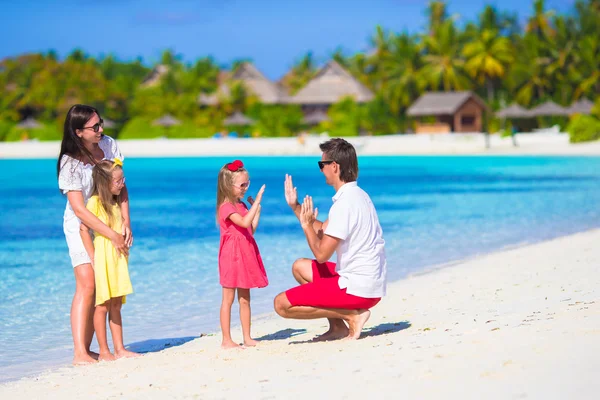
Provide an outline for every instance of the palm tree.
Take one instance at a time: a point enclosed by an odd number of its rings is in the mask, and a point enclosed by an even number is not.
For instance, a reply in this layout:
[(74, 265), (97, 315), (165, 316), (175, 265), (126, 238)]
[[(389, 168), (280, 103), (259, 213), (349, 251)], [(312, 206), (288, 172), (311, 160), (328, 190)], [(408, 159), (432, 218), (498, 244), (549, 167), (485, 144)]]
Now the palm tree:
[(423, 46), (425, 53), (423, 57), (425, 64), (421, 72), (432, 90), (438, 90), (441, 88), (446, 91), (466, 89), (469, 85), (468, 80), (464, 72), (464, 61), (461, 56), (461, 44), (458, 39), (458, 33), (452, 19), (448, 19), (439, 25), (439, 27), (430, 35), (423, 36)]
[(448, 19), (448, 15), (445, 1), (431, 1), (428, 6), (426, 10), (426, 15), (428, 16), (428, 20), (429, 34), (433, 35), (436, 30)]
[(552, 10), (546, 11), (545, 8), (545, 0), (535, 0), (533, 8), (534, 8), (534, 12), (533, 16), (529, 18), (525, 29), (527, 33), (532, 33), (536, 34), (539, 38), (543, 37), (548, 38), (553, 36), (555, 32), (554, 31), (551, 24), (551, 18), (556, 13)]
[(287, 88), (291, 94), (295, 93), (307, 84), (310, 79), (314, 76), (316, 69), (316, 64), (312, 52), (307, 52), (292, 68), (281, 80), (281, 84)]
[(414, 38), (406, 33), (392, 36), (391, 40), (390, 53), (381, 60), (381, 67), (382, 89), (384, 97), (389, 103), (391, 109), (395, 114), (399, 114), (402, 110), (406, 108), (419, 96), (426, 86), (427, 83), (420, 71), (423, 62), (419, 48)]
[(574, 98), (577, 99), (583, 95), (593, 95), (597, 96), (600, 92), (600, 70), (598, 67), (600, 64), (600, 38), (595, 35), (589, 35), (580, 40), (578, 44), (578, 51), (579, 61), (577, 70), (581, 73), (581, 80), (574, 93)]
[(548, 68), (552, 60), (548, 55), (548, 51), (538, 37), (533, 34), (526, 34), (517, 47), (517, 59), (511, 74), (511, 82), (518, 102), (523, 105), (530, 105), (537, 100), (543, 100), (552, 87), (552, 83), (548, 72)]
[(508, 67), (514, 62), (514, 52), (513, 47), (509, 39), (503, 36), (499, 36), (497, 31), (485, 29), (474, 41), (464, 45), (462, 53), (466, 59), (465, 69), (476, 82), (485, 86), (487, 90), (487, 95), (488, 103), (492, 104), (494, 97), (494, 81), (498, 79), (502, 79), (506, 74)]

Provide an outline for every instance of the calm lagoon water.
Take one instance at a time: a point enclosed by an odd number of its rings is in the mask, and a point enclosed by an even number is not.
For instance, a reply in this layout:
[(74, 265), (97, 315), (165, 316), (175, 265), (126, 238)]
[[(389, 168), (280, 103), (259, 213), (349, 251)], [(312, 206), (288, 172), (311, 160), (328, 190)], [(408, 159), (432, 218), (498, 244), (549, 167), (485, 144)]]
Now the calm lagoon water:
[[(510, 246), (540, 241), (600, 226), (600, 157), (476, 157), (361, 157), (359, 185), (370, 194), (379, 214), (385, 237), (390, 281), (432, 266)], [(216, 176), (221, 165), (230, 160), (223, 158), (166, 158), (162, 159), (127, 159), (125, 165), (135, 239), (130, 258), (130, 270), (135, 292), (124, 307), (125, 341), (138, 350), (147, 350), (166, 339), (184, 339), (217, 330), (220, 295), (217, 272), (217, 261), (219, 238), (214, 216)], [(58, 191), (54, 160), (0, 160), (0, 207), (2, 214), (0, 221), (0, 382), (40, 372), (47, 368), (70, 363), (72, 348), (69, 320), (70, 303), (74, 290), (74, 279), (62, 230), (62, 217), (66, 200)], [(270, 312), (273, 297), (295, 283), (290, 273), (290, 265), (297, 257), (310, 257), (310, 252), (297, 221), (285, 203), (283, 192), (284, 173), (292, 174), (300, 196), (312, 195), (323, 219), (330, 206), (333, 189), (325, 184), (314, 157), (257, 157), (243, 159), (251, 174), (253, 196), (262, 183), (267, 184), (260, 226), (256, 236), (270, 280), (270, 287), (253, 291), (253, 314)]]

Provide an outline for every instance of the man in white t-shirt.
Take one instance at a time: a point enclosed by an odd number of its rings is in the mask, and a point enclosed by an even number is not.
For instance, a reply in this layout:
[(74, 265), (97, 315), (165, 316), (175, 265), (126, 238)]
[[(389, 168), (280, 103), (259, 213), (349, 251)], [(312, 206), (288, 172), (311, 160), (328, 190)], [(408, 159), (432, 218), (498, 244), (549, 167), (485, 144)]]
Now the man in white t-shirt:
[[(332, 186), (336, 191), (328, 218), (324, 223), (316, 220), (318, 212), (313, 206), (312, 198), (308, 195), (301, 204), (297, 201), (297, 189), (293, 185), (291, 176), (286, 175), (285, 188), (286, 200), (300, 221), (309, 245), (315, 259), (297, 259), (292, 268), (293, 275), (301, 285), (279, 294), (274, 301), (275, 311), (284, 318), (301, 319), (327, 318), (330, 323), (330, 330), (315, 340), (332, 340), (344, 337), (357, 339), (370, 316), (369, 309), (376, 305), (386, 293), (386, 261), (382, 231), (373, 203), (367, 193), (357, 186), (358, 162), (354, 147), (344, 139), (336, 138), (321, 144), (322, 158), (318, 163), (328, 185)], [(337, 263), (328, 262), (335, 250), (337, 254)]]

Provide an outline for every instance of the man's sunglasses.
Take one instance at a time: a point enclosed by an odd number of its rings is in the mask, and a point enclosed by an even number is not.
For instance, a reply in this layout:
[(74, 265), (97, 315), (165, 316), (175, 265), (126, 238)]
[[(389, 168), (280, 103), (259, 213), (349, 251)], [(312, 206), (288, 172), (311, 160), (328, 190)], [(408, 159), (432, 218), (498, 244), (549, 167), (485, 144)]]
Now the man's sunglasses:
[(332, 163), (336, 161), (331, 160), (327, 160), (325, 161), (318, 161), (318, 165), (320, 170), (323, 170), (324, 166)]
[(85, 129), (92, 129), (95, 133), (99, 132), (99, 131), (102, 126), (102, 128), (104, 127), (104, 123), (103, 119), (100, 119), (100, 121), (92, 126), (82, 128)]

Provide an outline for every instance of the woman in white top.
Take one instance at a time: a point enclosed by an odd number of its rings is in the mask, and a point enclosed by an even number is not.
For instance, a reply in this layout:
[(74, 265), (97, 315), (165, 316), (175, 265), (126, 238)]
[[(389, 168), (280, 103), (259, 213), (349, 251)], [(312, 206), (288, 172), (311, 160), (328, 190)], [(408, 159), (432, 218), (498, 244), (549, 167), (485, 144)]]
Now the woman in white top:
[(123, 219), (124, 232), (116, 232), (104, 224), (86, 208), (86, 203), (91, 195), (93, 185), (92, 178), (92, 170), (94, 165), (103, 159), (123, 158), (114, 139), (103, 134), (103, 121), (95, 108), (84, 105), (74, 105), (69, 110), (65, 120), (62, 143), (57, 165), (59, 188), (67, 198), (63, 227), (76, 280), (76, 289), (71, 308), (71, 323), (74, 346), (73, 364), (96, 362), (97, 355), (89, 350), (94, 333), (92, 320), (95, 294), (94, 273), (91, 261), (84, 247), (79, 231), (81, 222), (100, 234), (111, 239), (112, 243), (119, 253), (127, 255), (133, 239), (130, 227), (128, 195), (127, 188), (123, 189), (121, 211)]

